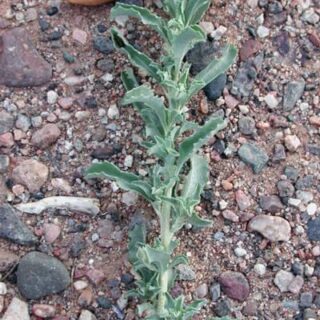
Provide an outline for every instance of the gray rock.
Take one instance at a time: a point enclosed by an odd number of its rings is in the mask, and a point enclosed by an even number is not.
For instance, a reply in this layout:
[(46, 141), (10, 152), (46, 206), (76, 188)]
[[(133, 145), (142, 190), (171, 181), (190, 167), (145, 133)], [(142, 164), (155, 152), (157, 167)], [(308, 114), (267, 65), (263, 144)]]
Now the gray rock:
[(304, 292), (302, 293), (301, 293), (300, 297), (300, 301), (299, 305), (302, 307), (310, 307), (312, 305), (313, 299), (313, 293), (311, 292)]
[(108, 37), (100, 35), (97, 36), (93, 38), (93, 45), (96, 50), (104, 54), (109, 54), (114, 51), (114, 48), (112, 40)]
[(272, 196), (261, 196), (259, 202), (260, 207), (264, 210), (272, 213), (276, 213), (280, 211), (284, 208), (279, 197), (275, 195), (270, 195)]
[(302, 96), (304, 92), (305, 86), (305, 80), (301, 79), (302, 80), (289, 82), (286, 86), (284, 90), (283, 105), (284, 112), (285, 111), (291, 111), (295, 106), (297, 102)]
[(318, 317), (316, 311), (313, 310), (309, 308), (308, 308), (304, 310), (303, 315), (303, 320), (316, 320)]
[(193, 281), (196, 277), (196, 275), (194, 271), (187, 265), (181, 264), (177, 266), (176, 269), (178, 272), (178, 278), (181, 280), (189, 281)]
[(277, 187), (278, 191), (281, 198), (287, 197), (291, 197), (294, 195), (295, 189), (291, 182), (287, 180), (280, 180), (279, 182), (278, 180)]
[(14, 297), (11, 302), (2, 318), (0, 319), (5, 320), (30, 320), (30, 318), (28, 310), (28, 305), (26, 302), (22, 301), (15, 297)]
[(204, 283), (202, 284), (196, 288), (195, 293), (196, 297), (200, 299), (202, 299), (206, 297), (208, 293), (208, 287), (206, 283)]
[(9, 131), (13, 128), (14, 124), (14, 117), (9, 113), (5, 111), (0, 111), (0, 135)]
[(245, 135), (252, 135), (256, 133), (255, 122), (253, 118), (249, 117), (243, 117), (241, 118), (240, 118), (238, 123), (239, 129), (240, 132)]
[(0, 153), (0, 174), (6, 172), (8, 168), (10, 163), (10, 159), (9, 156), (5, 155), (1, 155)]
[(308, 189), (314, 186), (315, 182), (315, 177), (312, 175), (306, 175), (306, 176), (299, 178), (296, 183), (295, 186), (297, 190), (303, 190)]
[(66, 289), (69, 285), (71, 281), (68, 271), (62, 263), (58, 259), (39, 252), (30, 252), (22, 258), (19, 264), (17, 274), (17, 284), (20, 292), (26, 299), (38, 299), (48, 295), (58, 293)]
[(298, 169), (295, 168), (291, 166), (286, 166), (284, 172), (285, 176), (290, 180), (294, 182), (297, 181), (298, 177), (299, 177), (299, 173)]
[(288, 292), (290, 283), (294, 280), (294, 275), (290, 272), (283, 270), (281, 270), (277, 272), (277, 273), (274, 280), (275, 285), (278, 287), (281, 292)]
[(309, 240), (314, 241), (320, 241), (320, 217), (317, 217), (317, 218), (309, 220), (307, 226), (307, 235), (309, 239)]
[(273, 162), (277, 162), (276, 163), (286, 159), (286, 155), (285, 148), (282, 144), (276, 144), (274, 149), (274, 153), (272, 159)]
[(255, 173), (257, 173), (261, 172), (267, 163), (269, 159), (269, 158), (266, 152), (260, 147), (254, 143), (246, 143), (242, 145), (238, 151), (238, 154), (241, 160), (248, 165), (250, 165)]
[(30, 230), (19, 218), (12, 207), (8, 205), (0, 205), (0, 238), (4, 238), (18, 244), (23, 245), (31, 246), (37, 243), (37, 239)]
[[(220, 301), (216, 304), (214, 310), (217, 316), (222, 317), (223, 317), (227, 316), (231, 311), (231, 304), (229, 300), (228, 299), (224, 299)], [(226, 318), (222, 318), (224, 319)]]
[(19, 129), (20, 129), (25, 132), (27, 132), (31, 125), (31, 121), (29, 117), (23, 114), (19, 114), (16, 121), (15, 126)]
[(214, 303), (215, 302), (220, 298), (221, 294), (221, 287), (219, 283), (215, 283), (217, 284), (213, 284), (210, 288), (211, 299)]
[(2, 34), (0, 41), (1, 44), (0, 49), (0, 84), (15, 87), (20, 87), (39, 86), (49, 82), (52, 76), (52, 69), (48, 62), (43, 59), (36, 50), (31, 41), (30, 38), (25, 30), (21, 28), (18, 28), (9, 30)]

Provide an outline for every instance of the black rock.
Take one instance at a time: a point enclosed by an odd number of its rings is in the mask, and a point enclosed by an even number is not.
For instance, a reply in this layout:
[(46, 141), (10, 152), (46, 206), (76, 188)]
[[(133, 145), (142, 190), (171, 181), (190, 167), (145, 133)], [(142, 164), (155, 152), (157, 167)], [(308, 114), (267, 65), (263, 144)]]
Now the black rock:
[(45, 19), (41, 18), (39, 18), (39, 25), (42, 32), (43, 32), (47, 31), (50, 27), (50, 25)]
[(63, 56), (64, 60), (68, 63), (74, 63), (75, 61), (75, 57), (67, 52), (65, 51), (63, 51)]
[(37, 239), (31, 231), (19, 218), (12, 207), (8, 205), (2, 205), (0, 208), (0, 237), (21, 245), (25, 245), (29, 246), (34, 245), (39, 241)]
[(99, 33), (103, 33), (107, 31), (108, 28), (107, 27), (105, 24), (100, 23), (97, 25), (97, 29)]
[(56, 30), (52, 32), (47, 35), (47, 40), (50, 41), (56, 41), (61, 39), (63, 35), (63, 31), (59, 30)]
[(226, 299), (219, 301), (216, 305), (214, 309), (214, 310), (217, 316), (222, 317), (224, 317), (228, 315), (231, 311), (231, 305), (229, 300)]
[(51, 7), (48, 7), (47, 11), (47, 15), (50, 16), (52, 16), (58, 13), (59, 11), (58, 7), (54, 6), (49, 6)]
[(222, 94), (227, 81), (227, 78), (226, 74), (221, 74), (215, 79), (207, 85), (204, 89), (204, 91), (208, 99), (208, 100), (213, 101), (217, 100)]
[(307, 235), (309, 239), (309, 240), (314, 241), (320, 241), (320, 217), (315, 218), (317, 219), (310, 219), (307, 224)]
[(96, 50), (104, 54), (108, 54), (113, 52), (114, 50), (114, 48), (112, 40), (109, 38), (101, 35), (97, 35), (99, 36), (94, 37), (93, 41), (93, 45)]
[(62, 263), (58, 259), (39, 252), (30, 252), (22, 258), (19, 264), (17, 274), (17, 283), (20, 293), (27, 299), (38, 299), (53, 294), (58, 293), (66, 289), (69, 285), (71, 281), (68, 271)]
[(291, 272), (292, 271), (294, 275), (298, 275), (303, 276), (304, 272), (304, 267), (303, 263), (296, 261), (292, 264), (291, 268)]
[(97, 301), (98, 306), (103, 309), (110, 309), (112, 306), (112, 301), (109, 299), (103, 296), (99, 296), (96, 301)]
[(104, 160), (108, 159), (113, 155), (118, 153), (121, 152), (122, 148), (120, 145), (106, 145), (108, 146), (100, 147), (96, 148), (92, 153), (91, 155), (92, 157), (100, 160)]
[(127, 285), (132, 283), (134, 280), (134, 278), (132, 274), (128, 273), (121, 275), (121, 282)]
[(98, 105), (95, 97), (94, 96), (90, 96), (86, 98), (85, 102), (85, 106), (90, 109), (98, 108), (97, 107)]
[(220, 140), (216, 140), (213, 145), (213, 149), (219, 153), (221, 155), (223, 154), (226, 148), (225, 142), (223, 140), (219, 139)]
[(76, 240), (71, 246), (69, 252), (70, 256), (73, 258), (79, 257), (81, 253), (86, 247), (86, 241), (84, 240)]

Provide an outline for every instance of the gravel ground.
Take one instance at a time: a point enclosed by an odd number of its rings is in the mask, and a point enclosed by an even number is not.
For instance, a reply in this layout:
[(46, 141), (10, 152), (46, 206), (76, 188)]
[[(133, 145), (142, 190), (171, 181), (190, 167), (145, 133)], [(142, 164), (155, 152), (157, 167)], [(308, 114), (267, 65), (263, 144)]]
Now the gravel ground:
[[(27, 320), (34, 319), (75, 320), (136, 319), (134, 312), (136, 302), (124, 299), (124, 293), (134, 285), (127, 257), (127, 234), (129, 226), (143, 219), (148, 223), (153, 236), (157, 234), (158, 223), (150, 207), (143, 200), (107, 181), (86, 181), (82, 174), (94, 159), (112, 161), (125, 170), (145, 174), (153, 162), (139, 145), (142, 138), (143, 123), (131, 107), (122, 108), (119, 102), (124, 93), (119, 74), (129, 64), (125, 57), (114, 50), (108, 34), (110, 5), (91, 8), (72, 6), (62, 1), (2, 0), (0, 4), (0, 312), (3, 320)], [(215, 0), (201, 24), (208, 35), (208, 42), (195, 48), (187, 57), (194, 73), (200, 71), (218, 53), (225, 43), (234, 43), (239, 49), (239, 57), (227, 74), (218, 78), (189, 103), (190, 117), (201, 124), (215, 111), (229, 118), (229, 126), (201, 151), (210, 159), (210, 181), (197, 210), (214, 221), (213, 227), (203, 230), (185, 229), (179, 234), (180, 244), (178, 251), (187, 254), (190, 260), (190, 267), (179, 266), (180, 278), (174, 290), (175, 294), (184, 293), (189, 301), (196, 297), (208, 299), (208, 303), (196, 319), (228, 316), (238, 319), (320, 319), (320, 159), (320, 87), (320, 0), (273, 1), (269, 0)], [(131, 42), (155, 59), (159, 59), (162, 45), (157, 36), (136, 21), (121, 17), (116, 22)], [(82, 202), (75, 201), (81, 208), (68, 210), (47, 207), (39, 214), (22, 213), (16, 206), (49, 198), (55, 196), (67, 196), (97, 199), (86, 211)], [(161, 1), (132, 1), (161, 13)], [(149, 80), (139, 73), (141, 83)]]

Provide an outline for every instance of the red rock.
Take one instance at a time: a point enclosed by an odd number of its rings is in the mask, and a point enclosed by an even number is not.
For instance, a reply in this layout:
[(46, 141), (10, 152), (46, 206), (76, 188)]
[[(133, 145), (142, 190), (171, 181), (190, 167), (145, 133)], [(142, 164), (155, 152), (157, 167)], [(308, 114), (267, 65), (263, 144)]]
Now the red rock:
[(77, 42), (82, 43), (80, 44), (85, 45), (87, 41), (87, 33), (84, 31), (77, 28), (75, 28), (72, 33), (72, 38)]
[(221, 286), (224, 293), (230, 298), (240, 301), (244, 301), (248, 298), (250, 289), (248, 281), (245, 276), (241, 273), (229, 271), (228, 271), (221, 274), (218, 280)]
[(224, 210), (222, 214), (224, 218), (230, 221), (235, 222), (239, 222), (239, 218), (236, 214), (236, 213), (230, 210)]
[(34, 192), (38, 191), (44, 185), (47, 180), (49, 172), (48, 167), (36, 160), (31, 159), (24, 161), (13, 170), (12, 177), (15, 183), (23, 185), (27, 187), (30, 192)]
[(47, 243), (50, 244), (51, 244), (57, 240), (57, 239), (60, 235), (61, 231), (60, 227), (54, 224), (45, 224), (44, 227), (44, 237)]
[(0, 147), (9, 148), (10, 148), (14, 145), (14, 141), (12, 133), (8, 132), (6, 133), (5, 133), (1, 135), (0, 136)]
[(39, 54), (34, 47), (26, 31), (21, 28), (14, 28), (16, 29), (9, 30), (3, 33), (0, 37), (0, 84), (9, 86), (18, 87), (40, 86), (49, 82), (52, 76), (52, 68)]
[(88, 288), (84, 289), (78, 299), (78, 304), (83, 307), (87, 307), (91, 305), (93, 301), (93, 293), (91, 288)]
[(235, 194), (237, 204), (240, 209), (241, 210), (245, 210), (251, 206), (250, 200), (248, 196), (241, 190), (237, 190)]
[(246, 60), (261, 50), (261, 43), (256, 40), (252, 39), (248, 39), (250, 40), (245, 41), (241, 48), (240, 49), (239, 53), (241, 61), (245, 61)]
[(32, 306), (32, 311), (35, 316), (42, 318), (50, 318), (54, 316), (56, 312), (56, 310), (54, 306), (42, 304), (36, 304)]
[(320, 39), (319, 34), (315, 31), (311, 32), (308, 36), (308, 37), (310, 41), (315, 47), (320, 48)]
[(320, 127), (320, 116), (313, 116), (309, 118), (310, 123), (315, 126), (318, 127)]
[(235, 98), (229, 94), (224, 97), (226, 105), (230, 108), (233, 109), (239, 104), (239, 101)]
[(105, 278), (103, 271), (95, 269), (90, 269), (90, 270), (86, 272), (86, 275), (93, 284), (97, 285), (101, 283)]
[(57, 141), (61, 133), (60, 129), (59, 128), (56, 124), (47, 124), (42, 128), (34, 133), (31, 140), (31, 143), (35, 146), (41, 149), (45, 149)]
[(74, 99), (70, 97), (63, 97), (58, 100), (58, 104), (64, 109), (66, 110), (70, 108), (73, 104), (74, 103)]

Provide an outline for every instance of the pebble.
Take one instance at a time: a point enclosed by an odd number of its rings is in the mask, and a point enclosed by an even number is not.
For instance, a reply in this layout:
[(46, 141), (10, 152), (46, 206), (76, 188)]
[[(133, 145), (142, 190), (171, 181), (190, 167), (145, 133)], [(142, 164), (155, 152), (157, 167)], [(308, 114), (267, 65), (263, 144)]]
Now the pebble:
[(244, 248), (238, 247), (234, 250), (236, 256), (239, 257), (243, 257), (247, 255), (247, 252)]
[(318, 209), (317, 206), (317, 204), (316, 204), (312, 202), (313, 203), (309, 203), (307, 207), (307, 212), (309, 216), (314, 216), (316, 213)]
[(215, 302), (220, 298), (221, 294), (221, 287), (219, 283), (217, 283), (213, 284), (210, 288), (210, 291), (211, 299), (214, 303)]
[(15, 124), (16, 128), (20, 129), (24, 132), (27, 132), (29, 129), (31, 125), (31, 121), (29, 117), (23, 114), (19, 114), (16, 120)]
[(88, 287), (88, 282), (81, 280), (77, 280), (79, 281), (75, 281), (73, 284), (74, 288), (78, 291), (80, 291)]
[(249, 291), (250, 291), (248, 280), (246, 278), (243, 274), (238, 272), (226, 271), (220, 275), (219, 280), (222, 290), (228, 297), (242, 302), (246, 300), (249, 295)]
[(258, 215), (252, 219), (249, 223), (248, 228), (249, 231), (255, 231), (261, 234), (267, 239), (274, 242), (281, 241), (289, 241), (291, 234), (291, 228), (289, 222), (283, 218), (274, 216), (262, 215)]
[(219, 301), (218, 301), (215, 306), (214, 311), (219, 318), (220, 320), (222, 316), (224, 320), (225, 318), (231, 311), (231, 304), (229, 300), (228, 299), (224, 299)]
[(245, 41), (239, 51), (240, 59), (241, 61), (245, 61), (261, 50), (261, 43), (258, 41), (254, 39), (250, 39)]
[(44, 230), (44, 237), (47, 243), (50, 244), (54, 243), (58, 238), (59, 237), (61, 232), (61, 228), (58, 225), (50, 223), (46, 223), (48, 224), (44, 224), (43, 228)]
[(306, 10), (305, 10), (301, 17), (302, 20), (311, 24), (314, 25), (318, 23), (320, 19), (320, 16), (315, 12), (314, 8), (310, 8)]
[(253, 143), (246, 143), (242, 145), (238, 151), (238, 154), (241, 160), (252, 167), (254, 173), (258, 173), (261, 172), (267, 163), (269, 159), (269, 158), (267, 154), (262, 148), (257, 145)]
[(7, 251), (3, 249), (0, 249), (0, 272), (3, 273), (4, 273), (14, 265), (18, 262), (19, 258), (17, 255), (11, 252)]
[(28, 310), (28, 304), (25, 302), (15, 297), (12, 300), (1, 320), (30, 320), (30, 318)]
[(120, 118), (119, 117), (119, 110), (116, 104), (112, 104), (109, 108), (107, 114), (109, 119), (113, 119), (112, 120)]
[(0, 296), (6, 295), (7, 293), (7, 287), (5, 283), (4, 282), (0, 282)]
[(283, 294), (283, 292), (288, 292), (289, 290), (289, 286), (294, 279), (294, 275), (290, 272), (283, 270), (279, 270), (281, 271), (278, 271), (274, 279), (274, 282), (275, 284)]
[(301, 146), (301, 142), (299, 138), (295, 135), (289, 135), (285, 137), (285, 145), (288, 150), (292, 152), (294, 152)]
[(265, 275), (266, 271), (266, 266), (264, 264), (258, 263), (256, 265), (255, 263), (254, 270), (259, 276), (261, 276)]
[(262, 210), (264, 210), (272, 213), (276, 213), (282, 210), (284, 207), (279, 197), (275, 195), (270, 195), (272, 196), (261, 196), (259, 200), (259, 204)]
[(59, 128), (56, 124), (46, 124), (44, 127), (38, 130), (32, 135), (31, 142), (33, 145), (41, 149), (46, 149), (57, 141), (61, 134), (61, 132)]
[(195, 272), (192, 270), (190, 266), (183, 264), (179, 264), (176, 268), (176, 269), (178, 273), (178, 278), (181, 280), (187, 281), (191, 281), (195, 280), (196, 276)]
[(226, 85), (227, 79), (227, 78), (226, 74), (221, 74), (211, 82), (204, 88), (204, 91), (209, 101), (214, 101), (221, 97), (224, 89)]
[(122, 194), (122, 198), (121, 201), (128, 206), (132, 206), (135, 205), (138, 199), (138, 195), (136, 193), (129, 191), (130, 192), (125, 192)]
[(287, 180), (281, 180), (277, 182), (277, 187), (279, 195), (282, 198), (291, 197), (294, 195), (295, 189), (291, 182)]
[(125, 158), (124, 162), (124, 166), (128, 168), (131, 168), (133, 164), (133, 156), (131, 155), (127, 155)]
[(264, 38), (268, 37), (270, 33), (270, 29), (264, 26), (259, 26), (257, 30), (257, 33), (260, 38)]
[[(38, 241), (31, 231), (20, 219), (13, 208), (9, 205), (4, 204), (0, 206), (0, 237), (11, 241), (18, 244), (28, 246), (35, 245)], [(12, 259), (8, 261), (12, 263)], [(7, 266), (6, 262), (3, 263)], [(0, 260), (1, 263), (1, 257)]]
[(88, 36), (86, 32), (78, 28), (75, 28), (72, 33), (72, 38), (77, 42), (83, 45), (85, 45), (87, 41)]
[(195, 293), (196, 297), (200, 299), (202, 299), (206, 297), (208, 293), (208, 287), (206, 283), (204, 283), (202, 284), (196, 288)]
[(97, 320), (97, 319), (94, 314), (87, 310), (82, 310), (80, 316), (78, 320)]
[(114, 50), (114, 48), (112, 40), (109, 38), (101, 35), (97, 35), (99, 36), (94, 37), (93, 42), (94, 49), (95, 49), (101, 53), (105, 54), (109, 54), (113, 52)]
[(310, 241), (320, 241), (320, 217), (316, 217), (315, 219), (310, 219), (307, 224), (307, 235)]
[(302, 276), (298, 275), (291, 281), (291, 282), (288, 287), (288, 291), (294, 294), (298, 294), (301, 290), (304, 284), (304, 280)]
[(14, 124), (14, 117), (9, 113), (3, 110), (1, 110), (0, 113), (0, 133), (1, 135), (8, 132), (9, 131), (13, 128)]
[(238, 122), (239, 130), (242, 134), (247, 135), (254, 135), (256, 132), (256, 127), (254, 119), (250, 117), (241, 117)]
[(313, 300), (313, 296), (312, 292), (305, 292), (301, 293), (300, 297), (300, 301), (299, 303), (300, 307), (304, 308), (309, 307), (311, 307)]
[(51, 305), (41, 304), (34, 304), (32, 308), (32, 313), (36, 316), (40, 318), (45, 319), (54, 317), (56, 313), (56, 309), (55, 307)]
[(227, 220), (231, 221), (235, 223), (239, 222), (239, 217), (234, 211), (228, 210), (224, 210), (222, 213), (223, 217)]
[(283, 107), (284, 111), (291, 111), (295, 106), (297, 102), (302, 96), (304, 92), (305, 88), (305, 82), (302, 78), (301, 80), (289, 82), (285, 87), (284, 92), (283, 103)]
[(273, 93), (271, 93), (267, 94), (264, 98), (264, 100), (270, 109), (276, 109), (279, 104), (279, 101), (278, 100)]
[(0, 84), (15, 87), (30, 87), (43, 85), (49, 82), (52, 76), (52, 66), (44, 59), (41, 56), (33, 45), (27, 32), (24, 28), (14, 28), (4, 32), (0, 37), (0, 41), (2, 44), (2, 49), (0, 53)]
[(99, 296), (97, 299), (97, 303), (100, 308), (106, 309), (110, 309), (112, 306), (112, 301), (104, 296)]
[(39, 191), (42, 186), (46, 183), (49, 174), (49, 170), (47, 166), (36, 160), (30, 159), (22, 162), (13, 170), (12, 174), (12, 178), (15, 183), (23, 185), (27, 187), (30, 192), (34, 192)]
[(10, 164), (10, 158), (6, 155), (1, 155), (0, 153), (0, 174), (3, 173), (7, 172), (8, 168)]
[(50, 104), (55, 104), (57, 102), (58, 98), (58, 94), (54, 91), (51, 90), (47, 92), (47, 102)]
[(17, 285), (20, 292), (26, 299), (38, 299), (52, 294), (59, 293), (67, 288), (71, 282), (68, 270), (66, 268), (58, 259), (39, 252), (28, 252), (21, 260), (18, 267), (17, 276)]

